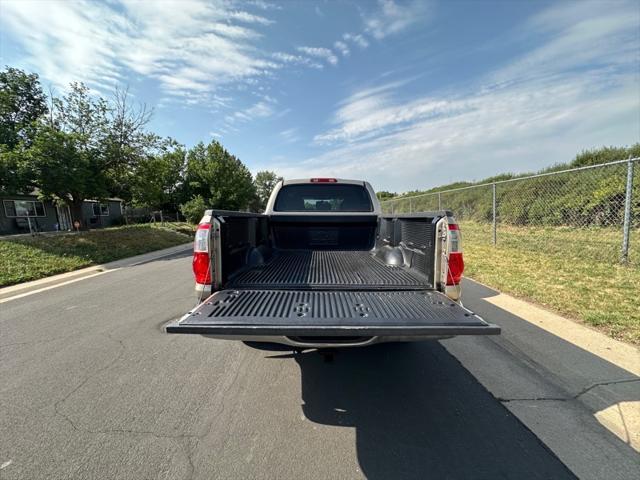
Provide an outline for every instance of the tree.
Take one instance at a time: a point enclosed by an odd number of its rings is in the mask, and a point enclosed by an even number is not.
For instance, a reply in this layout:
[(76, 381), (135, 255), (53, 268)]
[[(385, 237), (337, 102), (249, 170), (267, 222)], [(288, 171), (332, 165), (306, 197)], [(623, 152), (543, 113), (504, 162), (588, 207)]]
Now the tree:
[(95, 97), (91, 95), (89, 88), (82, 83), (72, 82), (69, 91), (65, 96), (52, 99), (52, 110), (48, 125), (65, 133), (72, 134), (78, 148), (86, 153), (92, 150), (97, 154), (106, 141), (109, 129), (109, 114), (110, 108), (107, 101), (101, 97)]
[(254, 181), (258, 202), (257, 208), (263, 211), (266, 207), (266, 205), (271, 193), (278, 181), (282, 180), (282, 177), (278, 177), (273, 171), (261, 171), (256, 174)]
[(128, 105), (126, 94), (117, 92), (111, 103), (103, 98), (92, 95), (89, 89), (82, 83), (72, 83), (66, 96), (52, 99), (50, 115), (37, 122), (32, 143), (29, 147), (25, 142), (20, 142), (11, 155), (3, 155), (0, 165), (0, 176), (13, 171), (23, 184), (23, 189), (38, 188), (42, 197), (49, 198), (68, 204), (73, 218), (83, 225), (82, 206), (86, 199), (103, 199), (123, 191), (129, 191), (140, 159), (145, 159), (151, 146), (159, 145), (159, 137), (148, 133), (143, 129), (149, 118), (146, 108), (135, 110)]
[(180, 202), (178, 197), (182, 181), (182, 176), (185, 165), (186, 153), (184, 149), (173, 141), (169, 140), (160, 153), (145, 156), (137, 162), (135, 173), (132, 183), (132, 199), (135, 204), (149, 206), (157, 209), (175, 207)]
[(100, 156), (91, 149), (81, 147), (88, 142), (85, 137), (77, 133), (69, 133), (49, 125), (42, 125), (35, 136), (32, 147), (23, 153), (23, 161), (21, 166), (30, 186), (39, 188), (42, 196), (59, 200), (69, 205), (73, 219), (82, 223), (82, 205), (85, 200), (91, 198), (106, 198), (109, 194), (107, 187), (108, 183), (103, 170)]
[(19, 193), (24, 193), (25, 179), (22, 171), (20, 168), (20, 154), (14, 150), (10, 150), (7, 145), (0, 145), (0, 195), (14, 194)]
[(244, 164), (236, 157), (232, 155), (218, 142), (214, 140), (206, 146), (201, 142), (188, 151), (185, 178), (185, 195), (187, 200), (200, 195), (206, 203), (208, 208), (236, 210), (246, 209), (256, 194), (251, 174)]
[(24, 170), (30, 179), (30, 185), (39, 189), (42, 196), (54, 199), (68, 204), (74, 221), (78, 221), (84, 226), (82, 219), (82, 205), (85, 200), (91, 198), (106, 198), (109, 194), (109, 180), (107, 174), (103, 149), (109, 130), (109, 107), (106, 99), (91, 96), (89, 89), (83, 83), (70, 83), (70, 90), (65, 96), (52, 99), (52, 108), (50, 117), (39, 125), (32, 147), (24, 153)]
[(176, 143), (169, 139), (165, 140), (158, 136), (147, 131), (146, 127), (154, 111), (143, 104), (134, 105), (130, 100), (128, 88), (122, 89), (116, 88), (108, 108), (108, 125), (102, 147), (104, 158), (104, 164), (110, 184), (109, 188), (112, 194), (128, 201), (133, 198), (133, 190), (137, 184), (138, 170), (141, 166), (147, 174), (149, 170), (150, 152), (156, 152), (152, 155), (163, 155), (167, 148), (171, 148)]
[(30, 143), (34, 131), (33, 124), (48, 111), (46, 103), (46, 97), (42, 91), (37, 74), (28, 74), (19, 69), (8, 67), (0, 73), (0, 145), (5, 145), (5, 151), (13, 150), (20, 142)]

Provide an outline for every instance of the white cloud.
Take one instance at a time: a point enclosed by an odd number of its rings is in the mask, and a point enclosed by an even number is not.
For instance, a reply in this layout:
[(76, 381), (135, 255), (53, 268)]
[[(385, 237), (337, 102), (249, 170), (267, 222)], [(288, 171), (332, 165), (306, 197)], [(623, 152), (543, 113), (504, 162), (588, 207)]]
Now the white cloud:
[(301, 162), (272, 166), (287, 177), (323, 175), (371, 179), (378, 188), (405, 190), (428, 187), (456, 180), (480, 178), (506, 171), (528, 171), (570, 159), (580, 150), (605, 145), (622, 145), (637, 142), (640, 129), (638, 84), (637, 53), (640, 44), (635, 31), (640, 19), (632, 4), (616, 4), (603, 9), (598, 4), (585, 14), (581, 4), (572, 4), (576, 12), (567, 11), (566, 5), (548, 10), (517, 30), (522, 37), (541, 35), (534, 48), (488, 76), (466, 92), (445, 91), (433, 95), (404, 98), (406, 80), (357, 91), (339, 105), (332, 119), (333, 126), (315, 137), (315, 143), (331, 146), (324, 153)]
[(348, 56), (350, 54), (350, 50), (348, 46), (345, 42), (341, 41), (336, 41), (334, 44), (334, 48), (340, 52), (344, 57)]
[(248, 23), (255, 23), (263, 25), (269, 25), (275, 22), (264, 17), (260, 16), (244, 11), (234, 11), (229, 13), (229, 18), (233, 20), (237, 20)]
[(225, 121), (227, 126), (239, 123), (249, 122), (257, 119), (269, 117), (275, 114), (274, 108), (271, 102), (265, 101), (260, 101), (243, 110), (239, 110), (225, 117)]
[(615, 4), (588, 2), (577, 3), (561, 3), (534, 16), (527, 23), (521, 34), (527, 41), (541, 36), (549, 39), (519, 59), (500, 69), (492, 76), (495, 82), (516, 81), (525, 78), (551, 76), (570, 71), (594, 63), (605, 63), (611, 67), (627, 64), (634, 56), (638, 62), (638, 30), (640, 23), (640, 8), (632, 8), (632, 4), (619, 3)]
[(331, 49), (320, 47), (316, 47), (300, 46), (302, 47), (297, 47), (297, 51), (313, 57), (322, 59), (326, 61), (332, 65), (336, 65), (338, 62), (338, 58)]
[(343, 40), (350, 42), (351, 42), (359, 47), (363, 49), (368, 47), (369, 43), (367, 39), (361, 34), (358, 34), (347, 33), (343, 34)]
[(377, 9), (373, 12), (364, 16), (365, 27), (365, 31), (375, 38), (380, 40), (390, 35), (396, 34), (404, 30), (413, 24), (424, 21), (427, 17), (429, 12), (429, 4), (423, 0), (415, 0), (410, 3), (404, 5), (400, 5), (393, 0), (379, 0)]
[(281, 10), (282, 8), (281, 6), (261, 0), (251, 0), (246, 2), (247, 5), (253, 6), (262, 10)]
[(284, 52), (275, 52), (272, 56), (272, 58), (285, 64), (299, 65), (306, 66), (312, 68), (319, 69), (323, 69), (324, 67), (322, 64), (307, 57), (300, 55), (295, 55)]
[(128, 69), (137, 74), (157, 80), (164, 94), (181, 97), (189, 103), (204, 103), (216, 105), (215, 92), (224, 86), (271, 74), (279, 65), (258, 49), (256, 44), (261, 34), (252, 27), (260, 27), (274, 23), (267, 18), (239, 10), (231, 10), (228, 2), (218, 1), (213, 3), (201, 0), (177, 1), (164, 1), (161, 9), (156, 3), (131, 0), (115, 0), (105, 3), (82, 0), (71, 2), (37, 2), (25, 0), (18, 2), (3, 2), (0, 28), (18, 41), (26, 53), (22, 67), (37, 71), (47, 80), (52, 81), (59, 87), (65, 87), (72, 80), (81, 80), (93, 87), (111, 89), (114, 84), (124, 80)]

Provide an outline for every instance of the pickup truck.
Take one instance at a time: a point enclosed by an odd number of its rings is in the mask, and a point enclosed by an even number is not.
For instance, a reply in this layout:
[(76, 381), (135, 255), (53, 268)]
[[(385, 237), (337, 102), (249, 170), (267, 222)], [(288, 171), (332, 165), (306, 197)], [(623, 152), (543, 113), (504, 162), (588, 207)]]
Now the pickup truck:
[(193, 261), (198, 305), (184, 316), (166, 326), (167, 333), (200, 334), (216, 338), (281, 343), (297, 349), (360, 346), (392, 341), (416, 341), (447, 338), (458, 335), (494, 335), (500, 333), (500, 327), (488, 323), (461, 305), (461, 281), (464, 267), (460, 230), (451, 212), (441, 211), (394, 215), (384, 214), (369, 182), (329, 178), (279, 181), (272, 192), (264, 213), (254, 213), (207, 210), (196, 231)]

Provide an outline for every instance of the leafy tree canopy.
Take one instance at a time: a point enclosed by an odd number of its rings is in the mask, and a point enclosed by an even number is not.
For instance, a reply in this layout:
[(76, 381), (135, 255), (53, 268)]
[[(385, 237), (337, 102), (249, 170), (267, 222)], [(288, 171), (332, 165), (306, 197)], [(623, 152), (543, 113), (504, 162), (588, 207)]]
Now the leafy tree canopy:
[(86, 140), (78, 134), (65, 132), (49, 125), (43, 125), (38, 130), (32, 148), (27, 151), (23, 157), (22, 168), (28, 170), (31, 185), (38, 188), (43, 196), (56, 198), (72, 203), (80, 203), (86, 199), (93, 198), (106, 198), (109, 194), (100, 157), (93, 150), (84, 150), (78, 146)]
[(266, 208), (266, 205), (271, 193), (276, 185), (282, 178), (277, 176), (275, 172), (266, 170), (257, 172), (254, 182), (258, 203), (257, 208), (262, 211)]
[(182, 176), (186, 160), (186, 152), (183, 147), (173, 141), (169, 141), (156, 153), (142, 157), (138, 162), (132, 182), (132, 197), (134, 204), (151, 207), (156, 209), (169, 208), (173, 209), (179, 202), (180, 190), (182, 186)]
[(5, 150), (12, 150), (19, 142), (23, 141), (28, 143), (33, 133), (33, 124), (42, 116), (47, 113), (46, 97), (42, 91), (37, 74), (28, 74), (18, 68), (6, 67), (5, 71), (0, 71), (0, 144), (5, 146)]
[(205, 201), (208, 208), (235, 210), (242, 210), (247, 209), (256, 193), (251, 174), (245, 165), (236, 157), (230, 154), (219, 142), (214, 140), (210, 144), (206, 145), (201, 142), (188, 151), (185, 178), (185, 191), (187, 198), (192, 198), (200, 195)]

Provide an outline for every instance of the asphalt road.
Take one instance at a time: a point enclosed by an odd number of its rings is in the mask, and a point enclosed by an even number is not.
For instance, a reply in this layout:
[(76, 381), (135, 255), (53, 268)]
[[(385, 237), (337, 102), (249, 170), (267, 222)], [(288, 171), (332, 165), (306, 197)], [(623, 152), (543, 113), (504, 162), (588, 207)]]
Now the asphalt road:
[(197, 336), (164, 334), (162, 325), (186, 312), (194, 303), (189, 254), (185, 254), (115, 271), (0, 305), (0, 477), (4, 479), (66, 479), (297, 478), (435, 478), (468, 479), (575, 478), (562, 462), (528, 429), (496, 399), (439, 342), (389, 345), (341, 351), (330, 364), (314, 351), (299, 355), (255, 349), (238, 342), (219, 341)]

